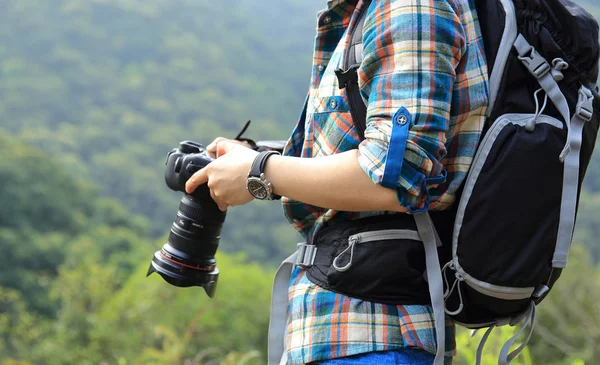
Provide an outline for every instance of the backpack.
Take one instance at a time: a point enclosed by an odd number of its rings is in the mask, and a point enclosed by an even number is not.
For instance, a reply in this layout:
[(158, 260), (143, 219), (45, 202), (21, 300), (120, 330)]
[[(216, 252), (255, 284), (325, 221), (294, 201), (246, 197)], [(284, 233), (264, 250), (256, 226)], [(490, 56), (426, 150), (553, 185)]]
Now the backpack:
[[(474, 0), (479, 19), (489, 71), (490, 105), (478, 149), (456, 205), (451, 241), (442, 244), (451, 245), (452, 259), (440, 266), (435, 247), (440, 245), (440, 239), (427, 212), (415, 212), (414, 216), (422, 240), (426, 247), (427, 275), (436, 324), (438, 349), (435, 365), (443, 362), (443, 333), (444, 311), (457, 323), (471, 329), (488, 328), (477, 350), (477, 364), (480, 364), (483, 346), (495, 326), (523, 324), (521, 328), (501, 349), (499, 364), (508, 364), (527, 344), (534, 327), (535, 308), (547, 295), (566, 265), (573, 232), (580, 188), (593, 150), (600, 122), (597, 81), (599, 52), (598, 24), (590, 14), (569, 0)], [(359, 90), (357, 70), (362, 60), (363, 11), (350, 31), (351, 42), (344, 52), (343, 68), (336, 71), (340, 87), (346, 89), (353, 120), (362, 139), (365, 131), (366, 108)], [(525, 341), (511, 353), (510, 348), (528, 324), (530, 329)], [(365, 10), (371, 1), (363, 0)]]

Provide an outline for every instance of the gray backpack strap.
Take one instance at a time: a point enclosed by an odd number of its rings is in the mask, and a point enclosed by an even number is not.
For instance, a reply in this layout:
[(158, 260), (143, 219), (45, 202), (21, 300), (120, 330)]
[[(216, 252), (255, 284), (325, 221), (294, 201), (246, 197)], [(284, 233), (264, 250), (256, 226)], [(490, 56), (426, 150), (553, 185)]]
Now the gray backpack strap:
[(288, 311), (288, 289), (292, 271), (296, 266), (307, 267), (311, 266), (315, 259), (317, 250), (316, 246), (298, 242), (296, 251), (282, 262), (275, 275), (272, 292), (270, 318), (268, 337), (268, 365), (285, 365), (287, 361), (286, 337), (285, 333), (287, 329)]
[(371, 0), (364, 0), (361, 14), (358, 15), (358, 20), (357, 22), (351, 31), (351, 39), (349, 47), (346, 48), (344, 55), (343, 66), (344, 70), (348, 70), (355, 65), (360, 65), (363, 59), (363, 47), (362, 40), (363, 30), (365, 18), (364, 13), (366, 13), (366, 10), (370, 4)]
[[(535, 303), (531, 301), (530, 305), (525, 314), (522, 326), (503, 346), (499, 355), (498, 365), (507, 365), (517, 356), (518, 356), (527, 345), (530, 339), (534, 329), (535, 311)], [(516, 340), (523, 332), (528, 325), (530, 325), (530, 329), (526, 338), (523, 342), (518, 348), (513, 351), (509, 353), (511, 347)]]
[[(529, 71), (536, 79), (562, 116), (569, 129), (571, 124), (570, 117), (571, 117), (569, 107), (566, 99), (555, 79), (552, 72), (552, 67), (546, 59), (540, 54), (536, 50), (525, 38), (522, 34), (519, 34), (514, 44), (515, 48), (519, 54), (518, 58), (526, 67)], [(564, 150), (568, 148), (568, 140)], [(565, 151), (563, 151), (562, 156)]]
[(561, 203), (560, 218), (557, 237), (557, 242), (552, 262), (553, 267), (558, 268), (565, 268), (566, 266), (574, 228), (579, 184), (580, 156), (580, 152), (582, 141), (583, 128), (586, 122), (591, 121), (593, 114), (593, 105), (594, 97), (591, 91), (587, 88), (582, 86), (579, 91), (578, 102), (575, 113), (571, 120), (571, 127), (568, 134), (570, 150), (564, 161), (563, 182), (563, 187)]
[(476, 352), (476, 364), (474, 365), (481, 365), (482, 356), (484, 347), (490, 334), (497, 325), (493, 324), (487, 329), (482, 338)]
[(438, 246), (442, 246), (434, 226), (428, 212), (418, 212), (413, 214), (420, 237), (424, 245), (425, 251), (427, 276), (433, 311), (435, 323), (437, 346), (436, 357), (435, 355), (434, 365), (443, 365), (445, 352), (445, 310), (442, 275), (437, 250)]
[(297, 253), (295, 252), (283, 261), (277, 271), (275, 277), (272, 292), (270, 318), (268, 337), (268, 365), (285, 365), (287, 357), (285, 342), (285, 333), (287, 325), (288, 297), (288, 288), (289, 282), (294, 265), (296, 261)]
[(519, 58), (537, 80), (561, 114), (564, 119), (568, 129), (567, 142), (559, 157), (564, 164), (563, 181), (563, 188), (561, 202), (560, 220), (555, 251), (552, 263), (555, 268), (565, 268), (571, 243), (575, 220), (579, 182), (579, 176), (580, 152), (582, 140), (583, 128), (586, 122), (591, 120), (593, 116), (593, 94), (589, 89), (583, 86), (580, 88), (576, 112), (571, 119), (567, 101), (551, 72), (552, 68), (545, 58), (538, 53), (527, 41), (523, 36), (519, 35), (514, 45), (519, 54)]
[(489, 105), (487, 113), (488, 118), (494, 109), (495, 102), (496, 102), (506, 67), (507, 62), (514, 43), (518, 34), (516, 12), (513, 0), (499, 0), (505, 13), (505, 21), (504, 30), (495, 60), (493, 69), (490, 75), (489, 82), (490, 88)]

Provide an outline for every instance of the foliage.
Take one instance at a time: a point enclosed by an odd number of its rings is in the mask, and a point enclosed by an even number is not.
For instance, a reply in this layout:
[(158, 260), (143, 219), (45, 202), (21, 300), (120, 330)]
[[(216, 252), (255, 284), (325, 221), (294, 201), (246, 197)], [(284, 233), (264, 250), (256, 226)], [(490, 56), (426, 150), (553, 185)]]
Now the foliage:
[(47, 365), (74, 364), (90, 365), (97, 364), (183, 364), (186, 360), (200, 362), (199, 354), (211, 349), (220, 349), (210, 358), (225, 361), (227, 353), (238, 352), (248, 356), (248, 364), (254, 364), (249, 353), (255, 349), (266, 349), (265, 335), (268, 324), (269, 293), (271, 277), (256, 265), (245, 264), (242, 257), (218, 256), (218, 262), (221, 272), (217, 293), (215, 299), (210, 299), (198, 288), (181, 289), (170, 286), (156, 275), (146, 278), (147, 264), (138, 267), (125, 283), (119, 276), (117, 263), (100, 265), (96, 262), (97, 256), (88, 252), (84, 254), (85, 262), (73, 265), (66, 265), (56, 283), (54, 293), (60, 297), (61, 310), (43, 344), (39, 344), (26, 358)]
[[(170, 286), (155, 275), (147, 280), (144, 275), (154, 251), (165, 241), (150, 240), (145, 220), (129, 215), (117, 201), (100, 197), (94, 186), (75, 177), (41, 152), (1, 135), (0, 153), (11, 153), (15, 158), (0, 161), (0, 176), (8, 177), (0, 183), (3, 205), (0, 211), (11, 218), (0, 221), (0, 248), (4, 254), (0, 257), (0, 361), (17, 364), (17, 360), (30, 361), (41, 365), (142, 363), (138, 358), (141, 352), (153, 357), (162, 348), (173, 360), (171, 364), (191, 360), (205, 348), (219, 349), (221, 355), (212, 357), (224, 364), (239, 360), (254, 364), (255, 349), (264, 349), (271, 276), (256, 264), (245, 264), (243, 256), (218, 256), (218, 262), (221, 272), (217, 297), (211, 301), (197, 288), (181, 289)], [(43, 166), (44, 183), (36, 183), (37, 165)], [(66, 206), (61, 202), (54, 203), (54, 198), (66, 200)], [(44, 208), (44, 212), (35, 212), (38, 205)], [(10, 209), (20, 203), (19, 209)], [(26, 199), (36, 195), (36, 200)]]
[(539, 305), (536, 328), (532, 340), (532, 356), (541, 363), (553, 365), (557, 365), (580, 360), (587, 364), (594, 364), (600, 356), (600, 302), (600, 268), (592, 264), (588, 252), (579, 245), (572, 248), (568, 266), (546, 300)]
[[(102, 198), (93, 186), (71, 174), (41, 152), (0, 134), (0, 155), (11, 157), (0, 159), (0, 230), (0, 250), (4, 253), (0, 257), (0, 286), (17, 289), (32, 310), (51, 317), (56, 309), (54, 301), (48, 298), (48, 291), (72, 245), (73, 237), (104, 229), (107, 238), (93, 243), (107, 253), (122, 250), (127, 253), (139, 238), (147, 233), (147, 224), (144, 219), (131, 217), (119, 203), (107, 198)], [(129, 238), (124, 242), (115, 242), (121, 230), (128, 230)]]
[[(478, 330), (475, 335), (471, 336), (471, 331), (460, 327), (457, 331), (456, 343), (458, 354), (452, 364), (461, 365), (471, 365), (476, 363), (476, 352), (482, 338), (486, 329)], [(486, 342), (481, 360), (483, 365), (490, 365), (497, 364), (501, 347), (514, 335), (514, 328), (504, 326), (495, 328)], [(522, 353), (511, 362), (512, 365), (532, 365), (533, 363), (528, 348), (525, 348)]]
[(225, 355), (220, 351), (216, 349), (208, 349), (200, 351), (192, 358), (184, 359), (183, 354), (188, 343), (183, 341), (170, 330), (159, 326), (156, 330), (164, 335), (164, 340), (161, 349), (149, 348), (144, 349), (141, 358), (136, 363), (147, 365), (181, 364), (188, 365), (248, 365), (261, 364), (261, 353), (255, 350), (243, 353), (239, 352), (231, 352)]
[(7, 157), (0, 159), (0, 202), (0, 227), (12, 227), (23, 231), (32, 230), (41, 232), (62, 231), (81, 232), (85, 217), (92, 215), (93, 207), (86, 197), (94, 193), (78, 179), (59, 168), (40, 151), (16, 142), (5, 135), (0, 135), (0, 155)]
[[(28, 312), (26, 306), (26, 302), (17, 290), (0, 287), (0, 364), (23, 365), (10, 357), (21, 357), (24, 359), (29, 357), (31, 347), (47, 338), (49, 334), (50, 323), (38, 315)], [(13, 363), (7, 361), (13, 359)]]
[[(115, 197), (135, 213), (149, 217), (155, 238), (166, 233), (175, 214), (180, 196), (169, 192), (163, 181), (165, 154), (182, 140), (193, 139), (206, 144), (219, 135), (233, 137), (247, 119), (255, 120), (248, 136), (258, 139), (286, 139), (296, 121), (307, 84), (316, 11), (318, 0), (280, 2), (274, 1), (226, 0), (218, 2), (187, 0), (166, 1), (114, 0), (61, 0), (39, 1), (5, 0), (0, 7), (0, 128), (42, 149), (74, 174), (95, 181), (103, 194)], [(230, 212), (223, 235), (228, 251), (248, 250), (252, 258), (276, 261), (295, 246), (294, 232), (283, 218), (279, 206), (253, 205)], [(284, 233), (287, 249), (282, 247), (282, 238), (266, 234), (271, 228)], [(280, 36), (275, 41), (267, 35), (276, 33)], [(64, 199), (64, 206), (72, 206), (72, 201)]]

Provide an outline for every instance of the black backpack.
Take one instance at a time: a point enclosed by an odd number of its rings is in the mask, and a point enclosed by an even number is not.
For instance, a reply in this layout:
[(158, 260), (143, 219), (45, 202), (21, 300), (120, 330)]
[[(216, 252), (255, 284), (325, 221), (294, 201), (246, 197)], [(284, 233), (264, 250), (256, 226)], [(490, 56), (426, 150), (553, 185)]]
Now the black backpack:
[[(600, 121), (597, 84), (599, 51), (597, 22), (589, 13), (569, 0), (474, 0), (480, 21), (489, 71), (490, 89), (490, 108), (478, 149), (455, 210), (454, 224), (444, 245), (451, 245), (452, 258), (440, 268), (431, 268), (429, 258), (427, 270), (438, 335), (438, 344), (444, 344), (440, 323), (439, 293), (434, 293), (440, 280), (444, 282), (443, 309), (455, 322), (472, 329), (489, 328), (480, 344), (477, 355), (478, 365), (485, 341), (494, 327), (523, 322), (522, 328), (502, 347), (498, 364), (507, 364), (523, 349), (532, 334), (535, 308), (546, 296), (566, 265), (573, 232), (580, 187), (593, 151)], [(343, 69), (336, 71), (340, 87), (346, 89), (354, 122), (362, 138), (365, 130), (366, 109), (358, 86), (357, 70), (361, 62), (363, 15), (351, 31), (351, 44), (345, 51)], [(415, 216), (423, 242), (438, 239), (429, 219)], [(529, 323), (529, 334), (523, 344), (510, 353), (511, 346)], [(443, 351), (438, 349), (437, 364)]]

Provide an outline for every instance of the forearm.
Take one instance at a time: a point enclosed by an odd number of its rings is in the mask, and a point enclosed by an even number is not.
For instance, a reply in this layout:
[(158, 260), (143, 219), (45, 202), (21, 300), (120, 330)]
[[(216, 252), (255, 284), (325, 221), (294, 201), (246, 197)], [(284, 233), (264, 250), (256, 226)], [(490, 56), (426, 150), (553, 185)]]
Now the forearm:
[(317, 206), (343, 211), (366, 211), (383, 210), (405, 212), (406, 208), (400, 205), (395, 191), (373, 183), (360, 166), (357, 160), (357, 149), (325, 157), (313, 158), (301, 158), (282, 156), (271, 156), (266, 165), (265, 174), (268, 180), (272, 183), (275, 193), (298, 201)]

